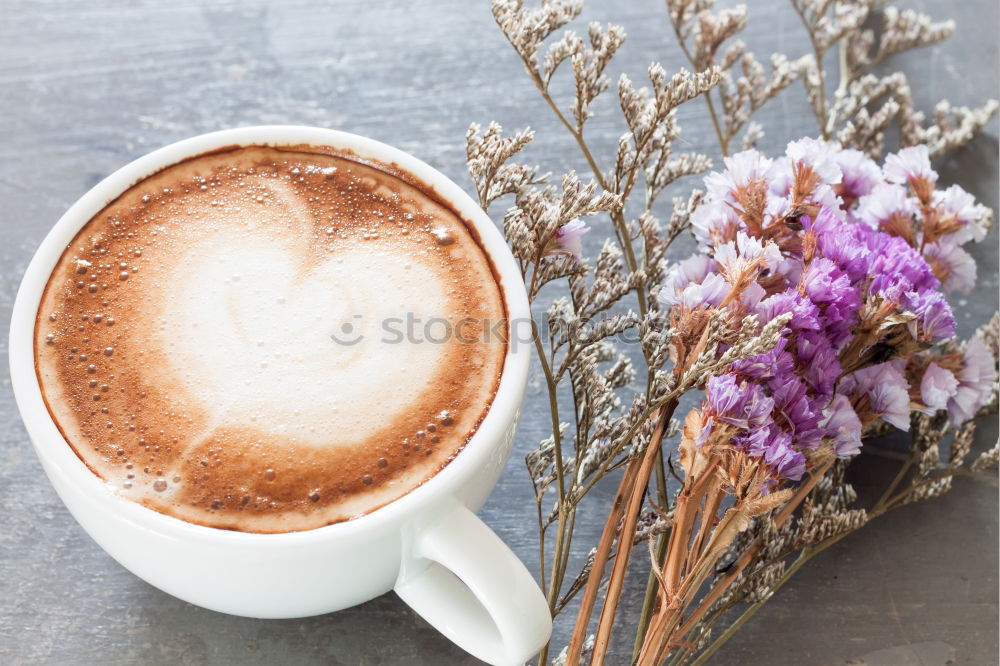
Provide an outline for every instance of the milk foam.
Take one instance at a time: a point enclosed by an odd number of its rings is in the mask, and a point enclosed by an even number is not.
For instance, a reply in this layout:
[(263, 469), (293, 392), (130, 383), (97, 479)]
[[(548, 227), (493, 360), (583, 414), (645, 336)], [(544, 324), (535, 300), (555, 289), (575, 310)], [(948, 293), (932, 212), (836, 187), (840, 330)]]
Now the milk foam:
[(43, 298), (36, 329), (36, 357), (42, 388), (54, 418), (81, 459), (125, 496), (186, 520), (233, 529), (270, 532), (312, 528), (368, 512), (421, 484), (455, 456), (474, 431), (493, 396), (506, 349), (502, 340), (487, 337), (474, 343), (443, 335), (458, 321), (491, 323), (503, 317), (503, 304), (488, 261), (460, 218), (413, 186), (384, 171), (338, 157), (256, 147), (201, 158), (170, 168), (140, 183), (87, 224), (59, 262)]
[[(318, 264), (307, 268), (300, 237), (286, 241), (250, 237), (235, 243), (213, 236), (190, 250), (196, 259), (167, 273), (172, 289), (158, 308), (157, 340), (168, 353), (172, 374), (182, 378), (188, 390), (207, 405), (214, 423), (246, 418), (268, 433), (289, 435), (317, 446), (344, 446), (367, 440), (388, 420), (412, 408), (413, 388), (435, 373), (441, 357), (437, 346), (386, 335), (382, 325), (405, 320), (408, 313), (422, 320), (449, 314), (445, 287), (435, 269), (411, 257), (404, 262), (389, 248), (372, 243), (335, 252)], [(342, 434), (332, 440), (326, 428), (334, 424)]]

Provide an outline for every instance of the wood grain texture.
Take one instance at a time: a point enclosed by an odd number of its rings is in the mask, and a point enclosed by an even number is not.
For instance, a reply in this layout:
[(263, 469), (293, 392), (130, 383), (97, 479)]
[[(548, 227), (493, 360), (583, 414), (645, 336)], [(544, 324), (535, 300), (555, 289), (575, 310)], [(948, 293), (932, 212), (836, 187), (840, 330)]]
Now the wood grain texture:
[[(35, 247), (60, 214), (89, 187), (122, 164), (156, 147), (201, 132), (241, 125), (268, 123), (314, 124), (364, 134), (412, 152), (467, 187), (463, 135), (468, 123), (496, 119), (511, 129), (531, 124), (539, 134), (528, 155), (553, 171), (585, 167), (568, 137), (555, 123), (491, 20), (487, 3), (460, 0), (175, 2), (0, 1), (0, 195), (3, 242), (0, 246), (0, 310), (6, 323), (20, 277)], [(45, 480), (13, 405), (5, 362), (0, 377), (0, 616), (0, 662), (18, 664), (475, 664), (390, 595), (341, 613), (299, 620), (261, 621), (225, 616), (188, 605), (150, 587), (114, 563), (77, 526)], [(901, 510), (825, 552), (783, 589), (712, 662), (716, 664), (890, 664), (995, 663), (997, 648), (997, 476), (963, 478), (946, 498)], [(900, 4), (956, 17), (959, 36), (938, 47), (894, 61), (908, 71), (922, 109), (942, 97), (970, 106), (998, 93), (997, 4), (986, 0), (950, 4), (921, 0)], [(536, 367), (529, 384), (529, 402), (506, 473), (481, 515), (533, 570), (538, 568), (534, 508), (522, 455), (548, 432), (548, 415), (537, 406), (545, 392)], [(590, 0), (584, 19), (624, 24), (630, 38), (612, 69), (641, 80), (649, 60), (658, 59), (671, 71), (683, 64), (658, 0), (623, 2)], [(942, 163), (942, 183), (958, 182), (989, 206), (997, 207), (997, 122), (981, 138)], [(800, 26), (784, 0), (754, 1), (745, 40), (763, 57), (775, 50), (798, 56), (804, 49)], [(997, 307), (997, 234), (971, 249), (981, 268), (976, 291), (957, 302), (961, 334), (968, 334)], [(799, 85), (759, 117), (768, 132), (760, 147), (779, 152), (787, 140), (815, 131)], [(579, 565), (599, 531), (614, 481), (598, 487), (580, 512), (571, 568)], [(684, 147), (716, 153), (703, 105), (693, 102), (680, 111)], [(587, 136), (600, 149), (611, 149), (622, 129), (613, 98), (597, 102)], [(643, 557), (636, 557), (636, 574), (622, 595), (623, 626), (634, 626), (644, 584)], [(858, 477), (862, 491), (894, 471), (890, 461), (866, 455)], [(608, 663), (626, 664), (632, 638), (623, 632), (612, 647)], [(997, 440), (995, 421), (982, 426), (978, 446)], [(566, 621), (557, 624), (556, 652), (568, 636)], [(591, 251), (599, 244), (603, 229), (587, 236)], [(689, 252), (691, 243), (678, 243), (677, 257)]]

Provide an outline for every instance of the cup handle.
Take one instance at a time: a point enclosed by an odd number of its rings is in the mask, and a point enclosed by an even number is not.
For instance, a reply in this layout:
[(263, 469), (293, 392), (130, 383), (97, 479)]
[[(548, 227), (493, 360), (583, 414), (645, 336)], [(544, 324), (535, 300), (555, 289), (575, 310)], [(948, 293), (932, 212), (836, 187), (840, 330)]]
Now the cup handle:
[(470, 510), (456, 501), (444, 514), (426, 527), (415, 531), (405, 542), (401, 568), (394, 588), (399, 597), (441, 633), (472, 655), (494, 666), (513, 666), (522, 664), (540, 650), (551, 634), (552, 622), (547, 603), (534, 579), (516, 555)]

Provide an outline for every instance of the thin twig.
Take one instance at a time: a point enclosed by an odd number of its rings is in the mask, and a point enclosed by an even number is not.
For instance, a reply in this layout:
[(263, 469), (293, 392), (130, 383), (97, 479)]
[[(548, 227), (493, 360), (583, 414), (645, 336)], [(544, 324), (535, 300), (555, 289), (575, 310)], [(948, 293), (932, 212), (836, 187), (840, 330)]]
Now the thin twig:
[(830, 135), (826, 125), (828, 114), (828, 101), (826, 97), (825, 86), (824, 54), (817, 41), (814, 28), (805, 13), (805, 6), (798, 0), (791, 0), (792, 5), (806, 30), (813, 51), (818, 82), (817, 96), (819, 100), (820, 108), (814, 109), (817, 119), (822, 138), (827, 141)]
[(597, 597), (606, 564), (611, 552), (618, 526), (625, 508), (626, 498), (630, 495), (638, 466), (641, 462), (641, 458), (634, 458), (623, 475), (613, 500), (586, 584), (574, 628), (568, 648), (566, 663), (577, 664), (581, 655), (590, 619)]
[[(704, 93), (704, 96), (711, 120), (719, 143), (721, 154), (725, 157), (729, 155), (729, 138), (727, 134), (723, 129), (715, 109), (710, 90)], [(703, 69), (696, 60), (688, 47), (685, 39), (681, 32), (679, 25), (673, 21), (672, 15), (668, 12), (669, 21), (673, 29), (679, 45), (686, 58), (695, 70)]]
[(612, 629), (631, 553), (631, 542), (645, 495), (647, 486), (662, 439), (676, 403), (671, 407), (664, 408), (647, 448), (642, 457), (642, 462), (635, 480), (619, 537), (619, 547), (615, 557), (611, 575), (608, 582), (604, 605), (600, 617), (594, 643), (592, 663), (602, 664), (609, 644)]
[(656, 538), (655, 555), (648, 578), (639, 620), (633, 646), (632, 661), (637, 661), (649, 624), (656, 599), (656, 594), (660, 584), (656, 571), (662, 567), (666, 553), (668, 541), (668, 534), (661, 534)]

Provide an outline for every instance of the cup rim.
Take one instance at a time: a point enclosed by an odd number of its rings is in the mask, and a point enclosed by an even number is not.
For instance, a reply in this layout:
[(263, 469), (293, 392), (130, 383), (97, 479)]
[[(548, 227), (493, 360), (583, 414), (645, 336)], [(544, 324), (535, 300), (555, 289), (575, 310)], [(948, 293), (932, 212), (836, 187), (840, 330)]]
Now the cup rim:
[(518, 414), (528, 372), (531, 348), (514, 340), (508, 346), (497, 390), (483, 420), (464, 448), (443, 469), (419, 486), (371, 512), (355, 518), (307, 530), (278, 533), (243, 532), (195, 524), (170, 516), (118, 495), (83, 463), (59, 430), (44, 403), (34, 364), (34, 329), (38, 306), (46, 283), (66, 247), (86, 223), (107, 204), (135, 184), (158, 171), (189, 158), (224, 147), (252, 145), (330, 147), (396, 167), (426, 184), (476, 230), (481, 246), (493, 264), (510, 323), (530, 319), (529, 303), (520, 270), (500, 231), (479, 204), (451, 179), (421, 160), (401, 150), (370, 138), (339, 130), (297, 125), (262, 125), (219, 130), (175, 142), (143, 155), (118, 169), (83, 194), (50, 229), (35, 252), (23, 276), (12, 310), (9, 344), (11, 386), (28, 435), (49, 476), (56, 472), (94, 501), (102, 502), (124, 519), (173, 538), (223, 544), (253, 544), (257, 546), (296, 546), (345, 537), (396, 521), (437, 496), (451, 494), (461, 487), (467, 475), (489, 463), (492, 447)]

